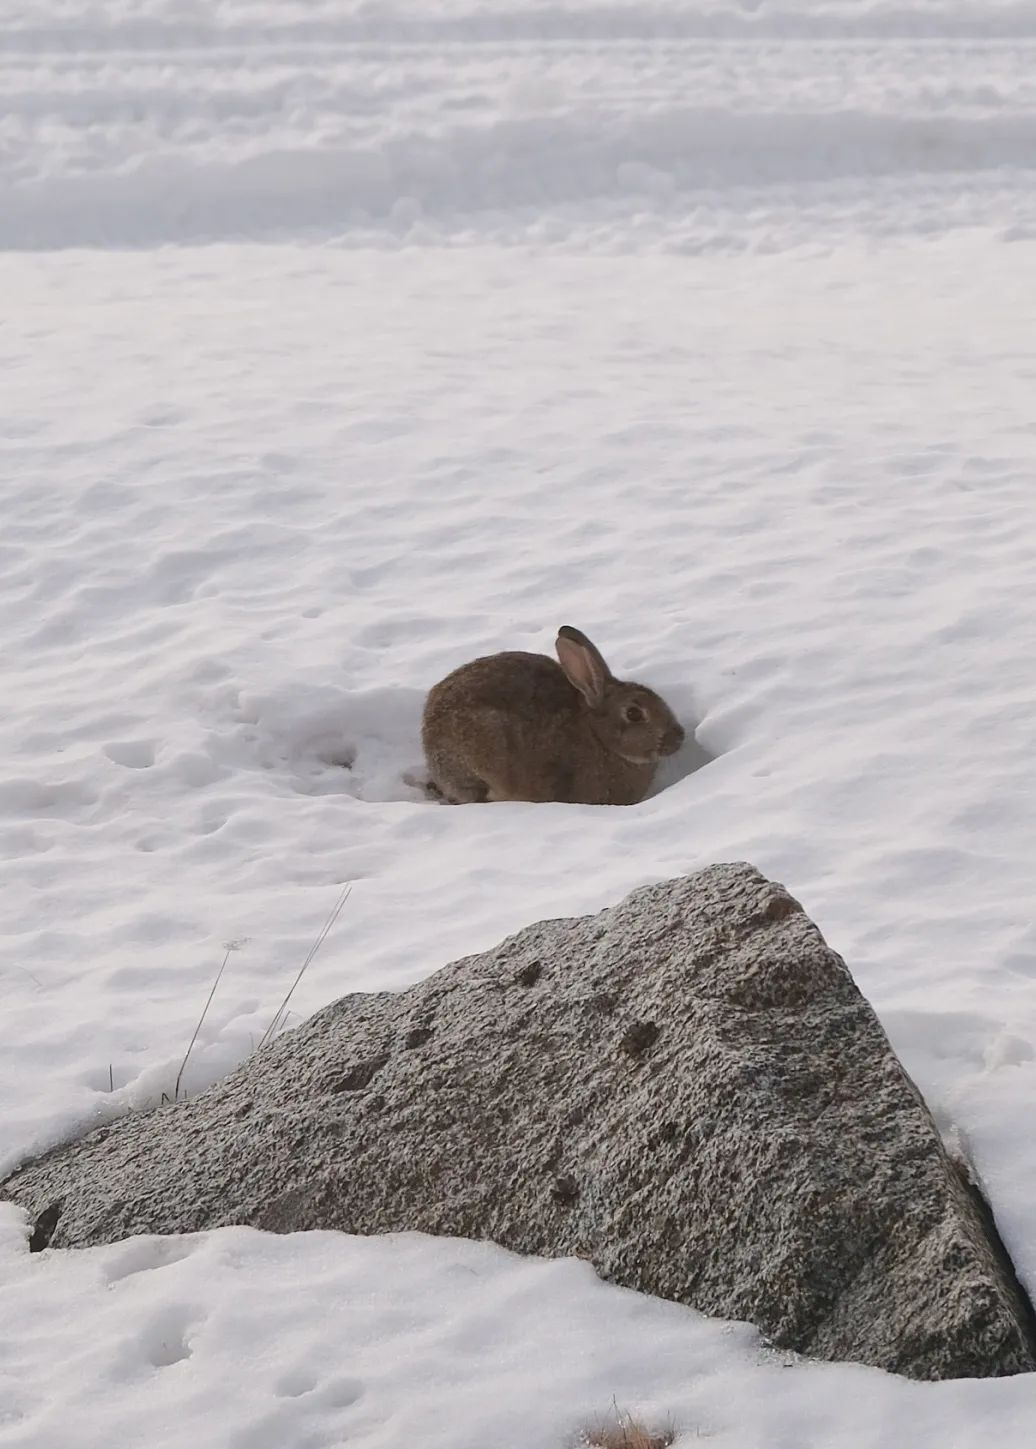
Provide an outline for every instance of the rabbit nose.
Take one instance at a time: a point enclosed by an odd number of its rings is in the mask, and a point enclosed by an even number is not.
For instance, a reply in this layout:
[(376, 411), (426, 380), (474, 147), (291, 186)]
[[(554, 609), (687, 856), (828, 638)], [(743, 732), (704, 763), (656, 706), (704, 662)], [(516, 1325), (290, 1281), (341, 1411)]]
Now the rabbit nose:
[(666, 754), (673, 754), (683, 745), (685, 738), (685, 731), (677, 722), (667, 732), (663, 742), (663, 747)]

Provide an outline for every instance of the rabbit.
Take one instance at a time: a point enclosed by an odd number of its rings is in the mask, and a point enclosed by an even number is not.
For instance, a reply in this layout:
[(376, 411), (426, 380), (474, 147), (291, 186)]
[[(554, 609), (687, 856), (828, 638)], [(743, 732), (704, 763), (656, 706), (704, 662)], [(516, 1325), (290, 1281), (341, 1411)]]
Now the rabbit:
[(593, 643), (578, 629), (565, 625), (559, 631), (555, 646), (559, 663), (545, 655), (514, 651), (480, 657), (458, 668), (431, 689), (423, 712), (422, 739), (433, 791), (449, 804), (510, 801), (629, 805), (642, 801), (651, 784), (659, 760), (681, 748), (685, 732), (665, 702), (648, 687), (616, 679)]

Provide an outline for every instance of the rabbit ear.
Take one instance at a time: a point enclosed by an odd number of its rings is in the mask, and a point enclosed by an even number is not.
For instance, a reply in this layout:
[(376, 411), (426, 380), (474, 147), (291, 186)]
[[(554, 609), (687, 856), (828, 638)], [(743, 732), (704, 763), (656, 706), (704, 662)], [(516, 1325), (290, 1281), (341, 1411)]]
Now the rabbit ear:
[(605, 687), (611, 676), (606, 662), (591, 641), (580, 631), (571, 626), (561, 626), (555, 645), (560, 664), (570, 682), (584, 697), (591, 707), (597, 707), (603, 702)]

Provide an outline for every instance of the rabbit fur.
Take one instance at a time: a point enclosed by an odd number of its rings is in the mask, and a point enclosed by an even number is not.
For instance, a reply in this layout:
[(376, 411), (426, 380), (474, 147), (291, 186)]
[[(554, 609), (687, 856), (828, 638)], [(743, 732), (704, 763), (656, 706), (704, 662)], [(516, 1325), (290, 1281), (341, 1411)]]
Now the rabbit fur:
[(557, 662), (546, 655), (514, 651), (480, 657), (458, 668), (430, 689), (423, 714), (422, 739), (433, 791), (452, 804), (504, 801), (562, 802), (605, 805), (629, 805), (639, 802), (649, 790), (659, 759), (675, 752), (684, 741), (684, 730), (662, 698), (646, 686), (616, 679), (589, 637), (567, 624), (560, 629), (556, 641)]

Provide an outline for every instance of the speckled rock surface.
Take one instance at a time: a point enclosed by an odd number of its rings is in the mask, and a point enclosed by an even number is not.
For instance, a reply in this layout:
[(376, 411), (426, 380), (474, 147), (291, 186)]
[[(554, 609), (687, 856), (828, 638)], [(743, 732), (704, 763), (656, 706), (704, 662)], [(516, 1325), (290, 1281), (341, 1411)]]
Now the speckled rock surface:
[(790, 895), (747, 865), (726, 865), (642, 889), (598, 916), (536, 924), (486, 953), (456, 962), (403, 993), (350, 996), (336, 1002), (192, 1101), (120, 1120), (21, 1168), (0, 1189), (0, 1196), (25, 1205), (36, 1225), (36, 1246), (84, 1246), (145, 1232), (172, 1233), (242, 1223), (279, 1231), (329, 1227), (362, 1234), (405, 1230), (488, 1239), (524, 1253), (585, 1256), (607, 1279), (724, 1317), (750, 1320), (772, 1343), (820, 1358), (858, 1360), (921, 1378), (994, 1375), (1036, 1368), (1025, 1306), (928, 1114), (844, 965)]

